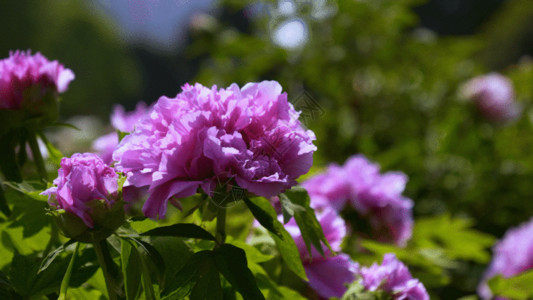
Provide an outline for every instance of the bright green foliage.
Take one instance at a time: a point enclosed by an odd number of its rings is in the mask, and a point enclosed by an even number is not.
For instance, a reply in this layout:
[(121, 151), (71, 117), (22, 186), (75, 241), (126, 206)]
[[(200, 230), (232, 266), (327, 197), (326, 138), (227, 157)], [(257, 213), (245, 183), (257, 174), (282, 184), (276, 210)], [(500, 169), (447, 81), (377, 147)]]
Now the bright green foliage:
[(493, 294), (493, 295), (513, 299), (530, 299), (533, 295), (533, 271), (528, 271), (509, 278), (504, 278), (500, 275), (498, 275), (489, 280), (488, 284)]

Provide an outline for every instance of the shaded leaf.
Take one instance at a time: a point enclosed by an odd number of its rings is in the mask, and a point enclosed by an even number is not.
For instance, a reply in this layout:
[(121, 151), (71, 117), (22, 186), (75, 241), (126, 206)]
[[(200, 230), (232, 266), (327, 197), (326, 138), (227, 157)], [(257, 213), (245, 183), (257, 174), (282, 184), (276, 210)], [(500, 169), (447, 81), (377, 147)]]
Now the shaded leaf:
[(246, 300), (252, 300), (265, 299), (258, 287), (254, 277), (248, 266), (245, 251), (230, 244), (225, 244), (214, 251), (216, 264), (217, 268), (225, 278), (242, 296)]
[(282, 233), (283, 227), (277, 219), (276, 214), (272, 206), (268, 200), (264, 198), (260, 197), (250, 198), (244, 198), (244, 201), (254, 216), (261, 225), (274, 234), (280, 238), (284, 238)]
[(170, 236), (191, 238), (195, 238), (215, 241), (215, 237), (208, 232), (204, 229), (194, 224), (188, 223), (181, 223), (179, 224), (175, 224), (170, 226), (160, 227), (150, 230), (141, 234), (143, 236)]
[(122, 271), (124, 278), (124, 287), (126, 295), (126, 299), (138, 299), (139, 294), (141, 285), (142, 269), (142, 262), (139, 254), (136, 247), (132, 245), (130, 241), (126, 239), (121, 239), (121, 261)]
[(250, 198), (252, 199), (245, 198), (244, 201), (257, 219), (265, 228), (269, 229), (267, 226), (271, 227), (270, 234), (274, 240), (279, 251), (283, 259), (291, 271), (292, 271), (298, 276), (307, 281), (307, 278), (300, 256), (298, 249), (292, 237), (285, 229), (281, 223), (277, 220), (275, 211), (267, 199), (260, 197)]
[(306, 190), (300, 187), (294, 187), (290, 190), (285, 192), (285, 194), (280, 195), (280, 199), (286, 195), (288, 200), (293, 204), (293, 209), (295, 221), (297, 223), (307, 248), (309, 254), (311, 255), (311, 244), (318, 250), (320, 254), (324, 256), (324, 251), (322, 247), (322, 243), (328, 247), (331, 252), (332, 250), (325, 236), (321, 226), (315, 215), (314, 211), (310, 206), (310, 198)]
[(182, 299), (189, 295), (200, 278), (205, 275), (206, 271), (212, 270), (212, 266), (215, 266), (215, 259), (212, 251), (208, 250), (197, 252), (191, 256), (184, 266), (181, 268), (172, 281), (170, 281), (163, 291), (163, 299)]

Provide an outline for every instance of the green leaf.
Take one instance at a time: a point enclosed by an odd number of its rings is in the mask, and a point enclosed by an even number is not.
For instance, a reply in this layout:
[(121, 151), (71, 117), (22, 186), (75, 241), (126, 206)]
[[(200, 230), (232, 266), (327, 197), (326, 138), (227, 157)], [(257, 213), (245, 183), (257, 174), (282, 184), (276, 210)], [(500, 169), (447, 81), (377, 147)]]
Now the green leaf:
[(293, 216), (294, 216), (295, 210), (294, 206), (288, 197), (284, 194), (280, 194), (279, 197), (282, 209), (282, 213), (284, 221), (284, 224), (288, 223)]
[(125, 286), (126, 299), (138, 299), (139, 294), (141, 285), (142, 269), (142, 263), (141, 258), (137, 249), (128, 239), (121, 239), (121, 259), (122, 271), (124, 278), (124, 288)]
[(249, 261), (249, 267), (253, 274), (256, 279), (259, 288), (265, 295), (267, 299), (272, 300), (282, 300), (286, 299), (297, 300), (305, 300), (305, 298), (297, 292), (289, 288), (280, 285), (269, 278), (267, 272), (258, 264)]
[(488, 281), (488, 284), (491, 289), (492, 293), (496, 296), (504, 297), (517, 300), (526, 299), (531, 299), (533, 296), (533, 270), (531, 270), (509, 278), (504, 278), (500, 275), (495, 276)]
[(229, 243), (244, 250), (246, 254), (246, 256), (249, 262), (260, 263), (265, 262), (270, 260), (274, 257), (273, 256), (265, 254), (263, 254), (260, 250), (241, 241), (235, 240), (234, 240), (230, 242)]
[(17, 137), (17, 132), (11, 132), (4, 135), (0, 135), (0, 145), (2, 145), (0, 148), (0, 169), (4, 175), (7, 180), (11, 181), (18, 182), (22, 181), (22, 178), (15, 151), (15, 146), (16, 148), (18, 142)]
[(291, 271), (304, 280), (308, 280), (300, 256), (298, 249), (292, 237), (285, 229), (281, 223), (277, 220), (275, 211), (267, 199), (261, 197), (249, 198), (251, 199), (245, 198), (244, 201), (257, 219), (265, 228), (269, 229), (267, 226), (271, 227), (270, 234), (274, 240), (279, 251), (283, 259)]
[(145, 298), (146, 300), (150, 300), (159, 299), (156, 295), (153, 285), (150, 273), (150, 270), (147, 263), (147, 259), (145, 257), (141, 256), (140, 255), (141, 259), (142, 273), (142, 284), (144, 291)]
[(223, 294), (220, 281), (220, 276), (215, 263), (211, 263), (209, 264), (203, 264), (204, 269), (201, 270), (202, 274), (193, 288), (189, 298), (192, 300), (223, 300)]
[(130, 134), (129, 132), (123, 132), (119, 130), (116, 130), (117, 134), (117, 138), (119, 143), (121, 142), (123, 138)]
[(15, 288), (16, 292), (24, 296), (30, 296), (34, 281), (35, 281), (38, 269), (39, 264), (39, 260), (36, 254), (33, 254), (24, 256), (19, 254), (20, 253), (15, 252), (11, 265), (9, 276), (14, 288)]
[(277, 219), (276, 214), (272, 206), (268, 200), (264, 198), (260, 197), (250, 198), (251, 199), (245, 197), (244, 200), (245, 203), (259, 223), (268, 230), (280, 238), (284, 238), (282, 233), (283, 227)]
[(64, 157), (62, 153), (51, 143), (49, 141), (46, 137), (44, 133), (42, 133), (42, 132), (38, 134), (41, 139), (45, 145), (48, 152), (49, 157), (52, 162), (58, 167), (60, 166), (61, 160)]
[(39, 268), (38, 273), (45, 271), (50, 265), (58, 256), (58, 255), (64, 251), (65, 251), (66, 247), (67, 247), (75, 242), (75, 240), (71, 239), (53, 251), (52, 251), (43, 259)]
[(139, 239), (131, 238), (131, 240), (135, 241), (142, 250), (147, 254), (156, 270), (160, 286), (164, 286), (165, 282), (165, 264), (163, 259), (159, 252), (150, 244)]
[(8, 205), (7, 206), (7, 201), (5, 196), (4, 191), (2, 184), (0, 184), (0, 211), (7, 217), (9, 217), (11, 215), (11, 211)]
[(366, 291), (359, 281), (355, 281), (350, 285), (345, 293), (340, 300), (393, 300), (393, 296), (389, 293), (382, 290), (372, 291)]
[(18, 299), (23, 298), (19, 295), (16, 295), (15, 291), (12, 285), (7, 277), (4, 273), (0, 271), (0, 299)]
[(58, 300), (63, 300), (67, 299), (67, 291), (69, 286), (73, 268), (74, 268), (75, 263), (77, 254), (80, 246), (80, 243), (78, 242), (73, 253), (67, 269), (61, 283), (60, 290), (60, 294), (58, 298)]
[(170, 226), (160, 227), (150, 230), (141, 234), (143, 236), (170, 236), (191, 238), (195, 238), (215, 241), (215, 237), (208, 232), (204, 229), (194, 224), (188, 223), (181, 223), (179, 224), (175, 224)]
[(245, 251), (230, 244), (224, 244), (219, 248), (214, 250), (216, 267), (225, 278), (242, 296), (246, 300), (250, 300), (265, 299), (258, 287), (254, 277), (247, 264)]
[(324, 234), (321, 226), (315, 215), (314, 211), (310, 206), (310, 198), (306, 190), (300, 187), (293, 187), (292, 189), (280, 195), (280, 199), (286, 197), (285, 202), (290, 201), (293, 205), (294, 218), (299, 228), (307, 248), (309, 254), (311, 255), (311, 244), (318, 250), (320, 254), (324, 256), (324, 252), (321, 242), (328, 247), (331, 252), (332, 250)]
[(489, 248), (493, 245), (495, 238), (485, 233), (472, 229), (473, 225), (472, 220), (458, 217), (452, 218), (448, 213), (435, 217), (417, 219), (414, 228), (412, 242), (420, 245), (426, 248), (442, 248), (451, 259), (456, 259), (471, 260), (480, 263), (485, 263), (489, 261), (490, 257)]
[(168, 284), (163, 291), (163, 299), (182, 299), (188, 296), (192, 291), (200, 278), (207, 275), (206, 271), (212, 271), (213, 266), (216, 266), (213, 252), (209, 250), (206, 250), (197, 252), (192, 255), (185, 264)]
[(72, 124), (66, 123), (64, 123), (56, 122), (49, 125), (51, 127), (60, 127), (73, 129), (77, 131), (81, 131), (82, 130)]

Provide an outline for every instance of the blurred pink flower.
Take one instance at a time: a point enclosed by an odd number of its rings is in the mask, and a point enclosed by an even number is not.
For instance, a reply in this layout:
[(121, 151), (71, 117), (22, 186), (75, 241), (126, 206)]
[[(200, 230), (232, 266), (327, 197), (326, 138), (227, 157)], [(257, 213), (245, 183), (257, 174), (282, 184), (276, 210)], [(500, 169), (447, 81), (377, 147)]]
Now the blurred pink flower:
[(463, 89), (463, 93), (465, 97), (474, 101), (479, 111), (487, 118), (493, 121), (500, 121), (500, 122), (512, 120), (518, 118), (521, 112), (520, 106), (515, 101), (515, 94), (512, 83), (508, 78), (497, 73), (490, 73), (490, 74), (473, 78), (464, 85)]
[[(520, 225), (519, 227), (508, 230), (501, 241), (496, 244), (493, 248), (493, 260), (484, 274), (483, 279), (478, 288), (478, 294), (484, 299), (492, 299), (492, 294), (487, 284), (489, 279), (499, 274), (506, 278), (514, 276), (533, 268), (533, 218), (527, 222)], [(496, 298), (500, 300), (505, 298)]]
[(378, 165), (369, 161), (363, 155), (355, 155), (348, 159), (343, 167), (333, 164), (323, 173), (313, 177), (301, 184), (307, 189), (311, 198), (311, 206), (317, 209), (331, 207), (340, 212), (348, 203), (361, 215), (367, 218), (372, 228), (375, 239), (387, 242), (393, 242), (403, 247), (411, 236), (413, 223), (412, 216), (412, 200), (402, 196), (408, 179), (406, 175), (400, 172), (389, 172), (380, 174)]
[(150, 195), (143, 208), (144, 215), (153, 218), (164, 218), (168, 200), (172, 197), (186, 197), (195, 194), (200, 186), (207, 194), (212, 195), (217, 182), (236, 184), (251, 193), (267, 197), (275, 196), (296, 184), (296, 178), (308, 171), (312, 164), (312, 156), (316, 148), (312, 143), (315, 138), (313, 132), (303, 128), (298, 120), (299, 115), (288, 101), (279, 84), (274, 81), (265, 81), (258, 83), (250, 83), (241, 88), (234, 84), (226, 89), (208, 88), (198, 84), (192, 85), (186, 84), (176, 98), (161, 97), (149, 115), (139, 122), (134, 132), (123, 139), (113, 155), (117, 169), (127, 175), (126, 187), (132, 186), (139, 187), (149, 186)]
[[(44, 56), (39, 53), (32, 55), (29, 50), (25, 52), (21, 51), (10, 52), (9, 57), (0, 61), (0, 109), (19, 109), (23, 106), (25, 92), (30, 88), (36, 86), (41, 93), (36, 97), (41, 97), (48, 92), (61, 93), (67, 90), (69, 83), (75, 78), (74, 74), (71, 70), (66, 68), (57, 61), (48, 61)], [(40, 101), (40, 99), (32, 99), (32, 101)], [(33, 105), (34, 103), (28, 104)]]
[(389, 293), (396, 300), (430, 300), (429, 296), (423, 284), (417, 279), (413, 279), (407, 267), (402, 262), (398, 260), (394, 254), (385, 254), (382, 264), (380, 266), (376, 263), (369, 267), (361, 267), (359, 273), (361, 277), (361, 282), (365, 289), (369, 291), (376, 291), (381, 290)]
[(61, 162), (61, 166), (58, 172), (58, 176), (53, 182), (55, 186), (53, 186), (40, 194), (48, 196), (50, 205), (58, 209), (62, 209), (75, 215), (82, 219), (87, 226), (92, 228), (94, 224), (91, 214), (91, 209), (88, 205), (88, 202), (99, 199), (104, 200), (110, 206), (113, 204), (117, 195), (118, 185), (118, 176), (113, 169), (105, 164), (97, 155), (90, 153), (76, 153), (70, 158), (63, 158)]

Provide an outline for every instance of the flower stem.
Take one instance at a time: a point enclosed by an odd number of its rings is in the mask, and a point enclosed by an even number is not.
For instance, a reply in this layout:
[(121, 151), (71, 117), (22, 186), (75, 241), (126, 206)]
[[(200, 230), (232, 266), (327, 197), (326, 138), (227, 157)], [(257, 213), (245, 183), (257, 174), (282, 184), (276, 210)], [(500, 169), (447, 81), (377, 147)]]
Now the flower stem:
[(110, 263), (113, 263), (108, 250), (106, 238), (100, 241), (98, 241), (93, 237), (93, 244), (96, 254), (98, 261), (103, 272), (106, 284), (109, 300), (117, 300), (118, 298), (115, 288), (114, 279), (111, 274), (111, 269)]
[(225, 208), (221, 208), (219, 207), (217, 211), (217, 215), (216, 232), (215, 239), (217, 244), (216, 247), (222, 246), (225, 243), (226, 235), (225, 229), (226, 225), (226, 210)]
[(43, 158), (39, 148), (36, 136), (36, 134), (32, 133), (31, 132), (28, 136), (28, 142), (32, 153), (33, 159), (40, 177), (46, 182), (48, 182), (48, 177), (45, 166)]

